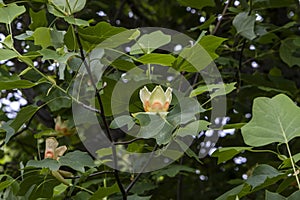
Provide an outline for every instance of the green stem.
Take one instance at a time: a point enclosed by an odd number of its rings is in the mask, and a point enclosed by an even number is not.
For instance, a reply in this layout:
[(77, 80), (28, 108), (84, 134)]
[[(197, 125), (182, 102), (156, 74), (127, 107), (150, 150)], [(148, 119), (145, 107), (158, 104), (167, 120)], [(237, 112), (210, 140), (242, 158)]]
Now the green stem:
[(295, 175), (296, 181), (299, 189), (300, 191), (300, 184), (298, 176), (295, 165), (291, 152), (289, 147), (287, 139), (285, 137), (287, 149), (289, 156), (292, 166), (294, 173), (294, 177)]
[(95, 193), (83, 187), (75, 185), (75, 187), (85, 191), (93, 195)]

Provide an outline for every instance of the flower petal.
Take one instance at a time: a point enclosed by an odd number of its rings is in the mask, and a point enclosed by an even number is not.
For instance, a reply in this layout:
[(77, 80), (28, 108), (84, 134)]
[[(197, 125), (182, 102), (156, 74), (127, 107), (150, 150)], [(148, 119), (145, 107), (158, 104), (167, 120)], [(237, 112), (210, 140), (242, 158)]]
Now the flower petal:
[(55, 149), (55, 153), (56, 159), (60, 157), (61, 156), (66, 152), (67, 148), (66, 146), (61, 146)]
[(168, 87), (165, 93), (166, 99), (167, 102), (171, 103), (172, 99), (172, 88)]
[(141, 100), (143, 104), (144, 106), (146, 102), (149, 101), (151, 94), (145, 85), (144, 88), (140, 90), (139, 95)]
[(54, 158), (55, 156), (55, 151), (58, 145), (58, 144), (57, 140), (53, 137), (49, 137), (48, 139), (47, 137), (45, 144), (46, 142), (45, 149), (45, 156), (43, 157), (48, 158)]
[(166, 97), (164, 91), (160, 85), (158, 86), (156, 86), (152, 92), (152, 93), (149, 100), (150, 106), (152, 106), (155, 102), (155, 104), (160, 103), (161, 105), (162, 106), (163, 106), (166, 100)]

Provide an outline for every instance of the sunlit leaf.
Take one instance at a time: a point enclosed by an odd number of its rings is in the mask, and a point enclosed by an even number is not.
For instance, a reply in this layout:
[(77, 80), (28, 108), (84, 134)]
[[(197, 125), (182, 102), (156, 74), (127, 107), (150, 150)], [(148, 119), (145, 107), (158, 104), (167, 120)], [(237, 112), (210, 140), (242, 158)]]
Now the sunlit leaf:
[(6, 4), (8, 5), (4, 7), (0, 7), (0, 23), (4, 23), (8, 24), (12, 23), (13, 20), (17, 17), (25, 12), (26, 10), (24, 6), (18, 6), (17, 4), (13, 3), (11, 4)]
[(242, 133), (245, 143), (251, 146), (257, 147), (269, 144), (275, 142), (284, 143), (288, 143), (292, 139), (296, 137), (300, 136), (300, 129), (299, 125), (300, 121), (300, 108), (296, 106), (294, 102), (290, 98), (282, 94), (280, 94), (272, 98), (261, 97), (254, 99), (253, 110), (253, 117), (249, 123), (242, 127)]

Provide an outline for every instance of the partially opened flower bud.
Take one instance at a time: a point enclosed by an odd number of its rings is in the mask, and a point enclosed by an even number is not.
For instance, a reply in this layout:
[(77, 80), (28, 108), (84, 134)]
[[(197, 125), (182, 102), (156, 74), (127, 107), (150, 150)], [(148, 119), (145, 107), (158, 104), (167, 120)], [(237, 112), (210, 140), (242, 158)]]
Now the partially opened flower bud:
[(140, 96), (140, 98), (143, 104), (144, 110), (147, 112), (167, 112), (172, 99), (172, 90), (169, 86), (166, 91), (165, 93), (164, 91), (160, 85), (158, 86), (156, 86), (152, 92), (149, 92), (149, 91), (146, 86), (142, 89), (141, 89), (139, 94)]
[(46, 139), (46, 143), (45, 152), (44, 158), (49, 158), (57, 160), (59, 159), (59, 157), (63, 155), (67, 149), (67, 147), (66, 146), (62, 146), (58, 147), (58, 143), (56, 139), (54, 137), (50, 137)]

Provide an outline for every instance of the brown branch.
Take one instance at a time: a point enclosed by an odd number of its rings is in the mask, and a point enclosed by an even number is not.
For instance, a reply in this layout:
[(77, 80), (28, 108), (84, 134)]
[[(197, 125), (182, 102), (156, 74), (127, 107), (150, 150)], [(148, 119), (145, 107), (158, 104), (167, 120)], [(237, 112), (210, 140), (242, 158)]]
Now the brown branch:
[(225, 15), (228, 8), (231, 3), (231, 0), (228, 0), (228, 2), (225, 6), (222, 12), (221, 17), (218, 21), (215, 28), (212, 33), (212, 35), (215, 35), (220, 27), (221, 23), (223, 19), (224, 14)]
[[(104, 124), (107, 135), (110, 141), (113, 142), (110, 130), (105, 116), (103, 103), (101, 97), (99, 93), (91, 71), (90, 67), (86, 61), (85, 56), (83, 51), (83, 47), (81, 43), (80, 37), (79, 35), (77, 26), (76, 25), (74, 31), (75, 29), (76, 40), (77, 40), (80, 52), (81, 58), (87, 71), (89, 77), (91, 81), (93, 88), (94, 88), (96, 97), (100, 107), (100, 115)], [(116, 149), (115, 145), (112, 144), (112, 156), (114, 167), (114, 175), (117, 182), (119, 188), (122, 194), (123, 200), (126, 200), (127, 198), (127, 194), (122, 184), (119, 176), (119, 172), (117, 168), (117, 158)]]

